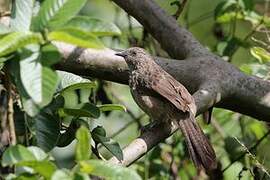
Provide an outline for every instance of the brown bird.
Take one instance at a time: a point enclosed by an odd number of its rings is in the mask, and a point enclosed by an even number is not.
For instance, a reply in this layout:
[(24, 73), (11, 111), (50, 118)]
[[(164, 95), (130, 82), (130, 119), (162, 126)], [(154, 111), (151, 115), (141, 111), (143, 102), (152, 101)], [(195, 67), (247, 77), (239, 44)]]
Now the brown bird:
[(132, 48), (126, 49), (128, 50), (115, 54), (123, 57), (128, 65), (130, 74), (129, 77), (129, 85), (131, 89), (131, 93), (134, 99), (141, 109), (145, 111), (154, 121), (176, 121), (178, 124), (185, 138), (189, 153), (196, 167), (199, 169), (203, 168), (207, 171), (215, 169), (217, 165), (215, 153), (209, 141), (195, 120), (196, 106), (193, 98), (184, 86), (165, 71), (164, 71), (144, 49), (136, 47)]

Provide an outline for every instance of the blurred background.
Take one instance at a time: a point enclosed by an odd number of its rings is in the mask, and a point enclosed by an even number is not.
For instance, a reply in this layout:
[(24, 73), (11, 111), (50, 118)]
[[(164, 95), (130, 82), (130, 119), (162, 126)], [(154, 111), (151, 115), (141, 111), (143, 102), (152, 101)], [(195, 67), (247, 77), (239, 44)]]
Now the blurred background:
[[(270, 12), (268, 7), (270, 2), (266, 0), (230, 0), (226, 1), (216, 0), (206, 0), (202, 1), (188, 0), (185, 5), (183, 11), (177, 21), (179, 25), (188, 29), (209, 50), (223, 57), (224, 61), (228, 61), (240, 68), (243, 72), (269, 80), (269, 59), (265, 58), (270, 49), (270, 23), (269, 18)], [(221, 165), (220, 172), (223, 173), (224, 179), (253, 179), (255, 175), (263, 179), (270, 179), (268, 172), (270, 168), (270, 155), (269, 130), (265, 123), (240, 114), (222, 109), (214, 108), (212, 120), (210, 125), (205, 125), (200, 116), (197, 118), (204, 131), (210, 138)], [(94, 92), (84, 91), (80, 97), (74, 92), (69, 95), (70, 103), (74, 103), (77, 98), (87, 98), (90, 93), (94, 93), (97, 103), (103, 104), (114, 103), (122, 104), (127, 108), (127, 112), (115, 111), (105, 113), (98, 119), (94, 120), (93, 126), (102, 125), (106, 130), (108, 136), (119, 142), (122, 148), (138, 136), (143, 125), (149, 124), (149, 118), (140, 110), (131, 97), (128, 86), (99, 80), (99, 89)], [(196, 170), (190, 160), (181, 133), (176, 133), (159, 145), (131, 166), (145, 179), (191, 179), (197, 176)], [(144, 47), (153, 55), (168, 57), (167, 53), (161, 49), (157, 41), (133, 18), (109, 0), (90, 0), (80, 13), (86, 15), (114, 23), (121, 29), (123, 35), (115, 37), (108, 37), (101, 39), (108, 48), (117, 49), (124, 49), (134, 46)], [(74, 158), (74, 143), (65, 148), (56, 148), (52, 151), (59, 167), (72, 167)], [(182, 1), (168, 0), (157, 0), (158, 4), (171, 15), (175, 14)], [(107, 158), (111, 156), (106, 150), (100, 147), (102, 155)]]

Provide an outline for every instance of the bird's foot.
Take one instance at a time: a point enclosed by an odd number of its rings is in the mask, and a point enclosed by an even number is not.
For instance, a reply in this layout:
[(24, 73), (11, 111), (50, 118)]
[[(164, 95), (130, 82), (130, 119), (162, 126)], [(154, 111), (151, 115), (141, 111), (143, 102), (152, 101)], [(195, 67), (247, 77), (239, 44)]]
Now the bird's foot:
[(148, 131), (158, 124), (158, 122), (157, 121), (153, 121), (148, 124), (142, 127), (141, 127), (140, 131), (141, 129), (141, 134), (142, 134)]

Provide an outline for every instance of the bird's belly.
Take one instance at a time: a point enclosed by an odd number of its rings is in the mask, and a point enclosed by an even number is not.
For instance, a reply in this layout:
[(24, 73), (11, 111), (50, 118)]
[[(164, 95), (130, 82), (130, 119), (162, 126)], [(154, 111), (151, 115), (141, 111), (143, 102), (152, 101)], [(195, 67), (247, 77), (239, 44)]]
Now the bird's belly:
[(165, 103), (157, 98), (146, 94), (140, 91), (135, 89), (131, 89), (131, 93), (135, 101), (141, 109), (145, 111), (146, 115), (147, 114), (155, 120), (162, 120), (167, 119), (168, 114), (166, 103)]

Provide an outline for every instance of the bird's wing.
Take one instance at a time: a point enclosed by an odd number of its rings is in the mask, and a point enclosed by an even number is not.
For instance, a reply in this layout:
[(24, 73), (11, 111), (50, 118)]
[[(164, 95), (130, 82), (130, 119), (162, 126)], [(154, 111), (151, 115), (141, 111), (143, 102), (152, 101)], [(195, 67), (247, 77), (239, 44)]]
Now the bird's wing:
[(151, 83), (151, 88), (156, 92), (165, 98), (172, 103), (175, 107), (184, 112), (189, 111), (191, 110), (194, 114), (196, 110), (196, 108), (195, 103), (193, 98), (188, 91), (181, 83), (176, 80), (169, 74), (165, 72), (160, 76), (155, 76), (156, 79), (153, 81), (157, 83)]

